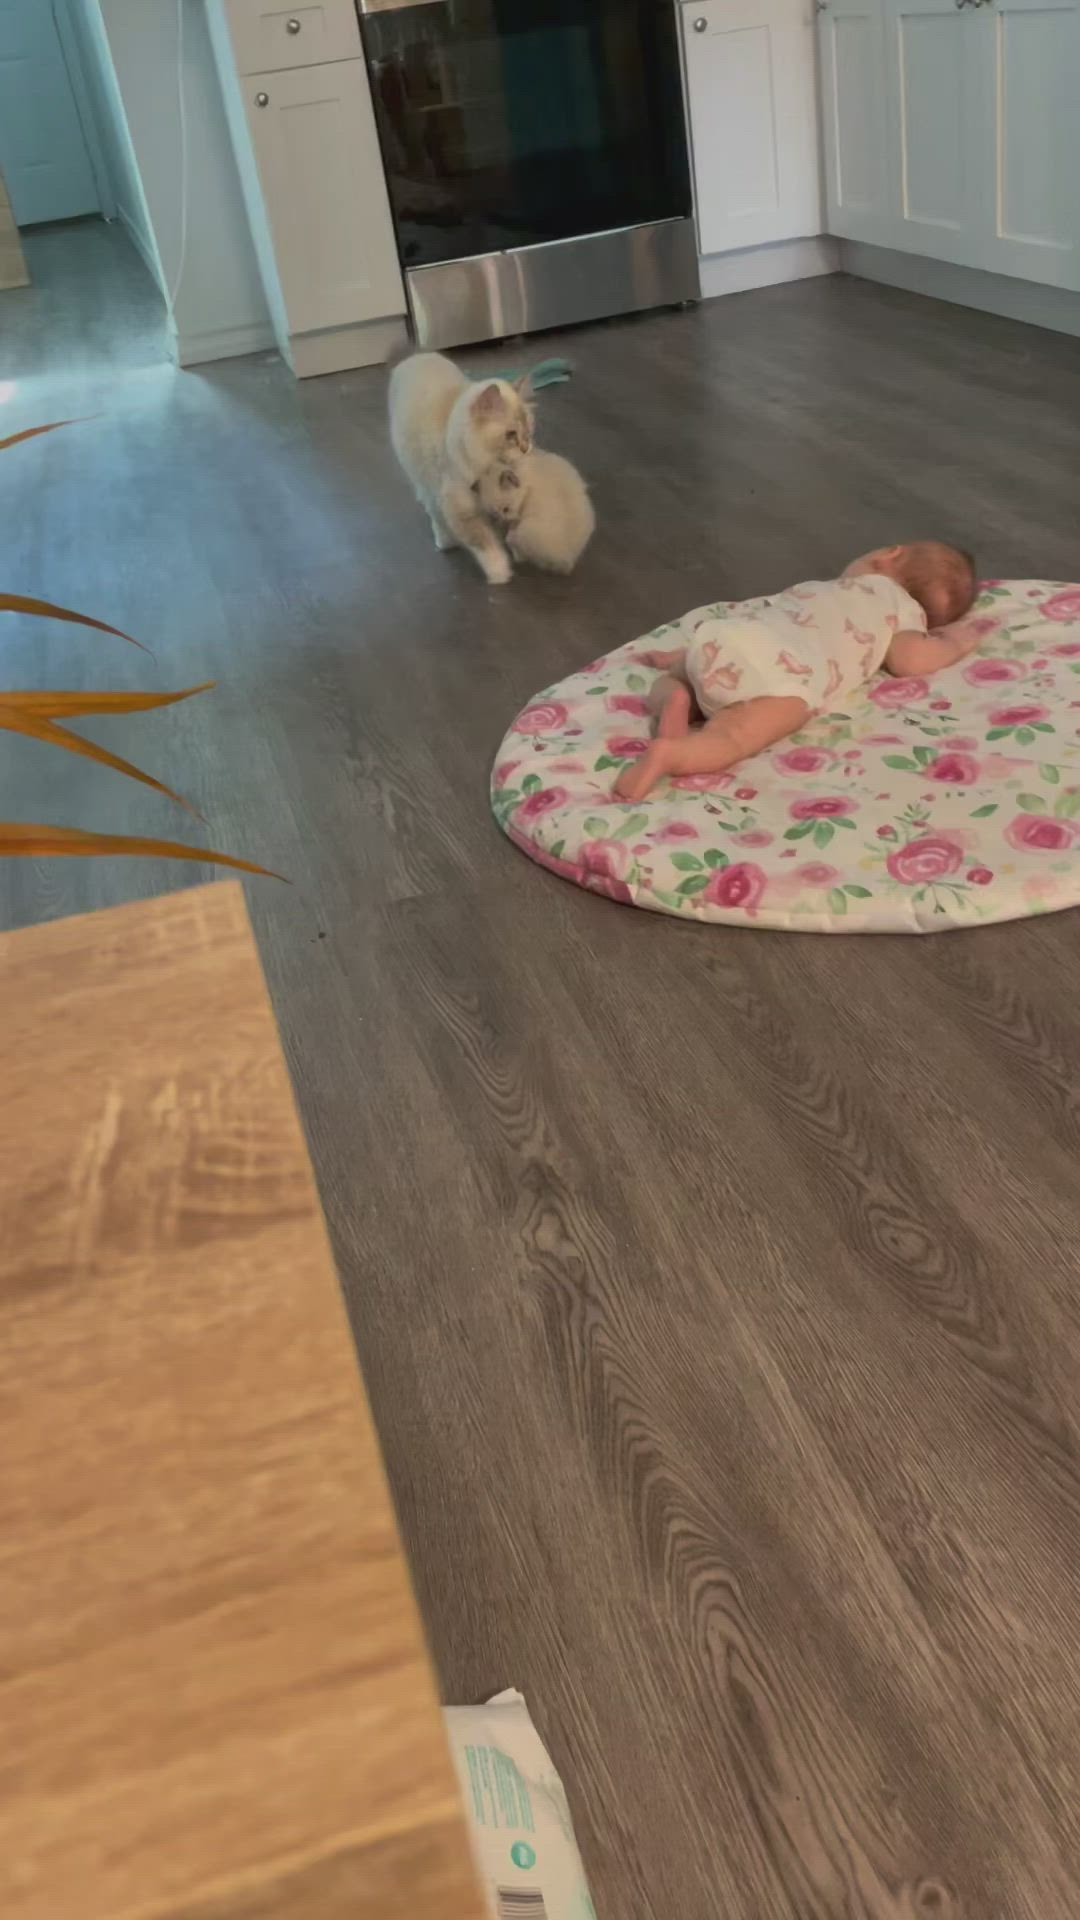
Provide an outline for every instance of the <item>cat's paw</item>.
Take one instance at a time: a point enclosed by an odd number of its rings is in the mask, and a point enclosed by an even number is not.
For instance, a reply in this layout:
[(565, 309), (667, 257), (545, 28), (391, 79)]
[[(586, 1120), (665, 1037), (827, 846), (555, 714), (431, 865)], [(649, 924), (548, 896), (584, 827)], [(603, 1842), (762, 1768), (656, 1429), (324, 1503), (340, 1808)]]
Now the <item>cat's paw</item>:
[(488, 585), (494, 586), (508, 583), (512, 579), (513, 570), (509, 557), (504, 555), (487, 559), (483, 562), (483, 568)]

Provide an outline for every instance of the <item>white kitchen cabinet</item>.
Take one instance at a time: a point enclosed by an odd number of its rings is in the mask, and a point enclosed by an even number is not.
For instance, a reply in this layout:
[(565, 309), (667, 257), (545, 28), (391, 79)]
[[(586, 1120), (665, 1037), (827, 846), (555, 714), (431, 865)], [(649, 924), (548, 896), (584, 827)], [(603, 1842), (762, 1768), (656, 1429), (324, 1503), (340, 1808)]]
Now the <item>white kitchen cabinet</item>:
[(890, 219), (885, 103), (884, 25), (881, 0), (822, 0), (819, 35), (824, 157), (830, 231), (851, 238), (879, 242)]
[(1080, 118), (1074, 108), (1080, 86), (1080, 0), (823, 0), (820, 23), (829, 232), (974, 268), (1080, 290)]
[(700, 251), (704, 256), (820, 233), (821, 213), (812, 0), (688, 0), (681, 8), (686, 86), (689, 113)]
[(392, 312), (401, 295), (401, 277), (364, 63), (352, 60), (246, 76), (242, 82), (250, 136), (264, 195), (278, 273), (292, 331), (303, 332), (370, 320)]
[(972, 144), (969, 132), (976, 88), (969, 29), (974, 24), (955, 0), (885, 0), (886, 116), (891, 150), (895, 216), (902, 227), (902, 243), (907, 249), (969, 265), (976, 217)]
[[(365, 65), (352, 0), (322, 0), (290, 10), (268, 0), (211, 0), (209, 15), (237, 159), (267, 295), (282, 351), (300, 375), (377, 363), (404, 337), (405, 295)], [(254, 71), (250, 63), (261, 54), (272, 64)]]
[(1080, 7), (1077, 0), (990, 0), (964, 21), (977, 50), (971, 109), (978, 127), (972, 186), (980, 266), (989, 270), (1080, 290)]

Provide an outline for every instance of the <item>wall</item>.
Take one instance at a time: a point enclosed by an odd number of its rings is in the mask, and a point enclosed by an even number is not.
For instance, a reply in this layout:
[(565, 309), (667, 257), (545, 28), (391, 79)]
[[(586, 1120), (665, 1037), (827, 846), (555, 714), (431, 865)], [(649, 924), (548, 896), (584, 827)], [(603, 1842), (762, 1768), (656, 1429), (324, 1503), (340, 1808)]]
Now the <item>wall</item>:
[[(273, 345), (273, 335), (258, 271), (210, 45), (203, 0), (179, 0), (184, 9), (184, 89), (188, 126), (188, 233), (183, 272), (173, 305), (177, 358), (184, 365)], [(85, 0), (88, 13), (95, 15), (105, 36), (165, 286), (175, 282), (181, 247), (180, 132), (176, 82), (177, 0)]]
[(79, 63), (95, 125), (108, 191), (115, 209), (158, 284), (163, 286), (161, 265), (109, 47), (96, 0), (69, 0), (66, 19), (75, 42)]

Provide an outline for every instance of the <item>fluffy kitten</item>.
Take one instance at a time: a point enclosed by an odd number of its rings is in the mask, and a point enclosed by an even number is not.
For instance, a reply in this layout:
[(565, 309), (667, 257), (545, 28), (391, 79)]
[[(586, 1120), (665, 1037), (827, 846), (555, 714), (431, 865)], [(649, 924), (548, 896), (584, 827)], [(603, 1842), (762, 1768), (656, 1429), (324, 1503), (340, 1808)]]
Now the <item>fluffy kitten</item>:
[(504, 532), (512, 556), (549, 570), (568, 572), (576, 565), (595, 528), (595, 515), (585, 483), (575, 467), (561, 456), (537, 448), (513, 465), (500, 465), (481, 476), (476, 490), (483, 509)]
[(512, 467), (532, 446), (532, 409), (527, 403), (527, 380), (514, 384), (499, 380), (472, 383), (448, 358), (436, 353), (417, 353), (400, 363), (391, 374), (389, 393), (390, 434), (395, 454), (428, 514), (437, 547), (444, 550), (460, 544), (470, 551), (491, 585), (507, 582), (513, 572), (505, 550), (480, 508), (473, 484), (497, 461)]

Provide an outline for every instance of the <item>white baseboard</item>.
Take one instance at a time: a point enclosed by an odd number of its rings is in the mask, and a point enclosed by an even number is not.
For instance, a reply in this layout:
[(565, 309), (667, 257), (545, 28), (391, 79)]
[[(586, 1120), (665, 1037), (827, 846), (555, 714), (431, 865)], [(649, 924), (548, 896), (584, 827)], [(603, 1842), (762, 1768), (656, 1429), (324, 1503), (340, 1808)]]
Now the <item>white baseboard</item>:
[(1080, 293), (929, 259), (923, 256), (853, 241), (839, 241), (839, 270), (908, 291), (1074, 336), (1080, 336)]
[(382, 364), (402, 345), (407, 344), (406, 322), (403, 316), (336, 327), (291, 337), (288, 358), (297, 377), (303, 378)]
[(181, 334), (177, 332), (172, 346), (177, 363), (180, 367), (189, 367), (217, 360), (243, 356), (275, 348), (276, 340), (272, 326), (267, 322)]
[(837, 268), (837, 242), (828, 235), (779, 242), (734, 252), (703, 257), (699, 262), (702, 298), (711, 298), (835, 272)]

